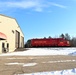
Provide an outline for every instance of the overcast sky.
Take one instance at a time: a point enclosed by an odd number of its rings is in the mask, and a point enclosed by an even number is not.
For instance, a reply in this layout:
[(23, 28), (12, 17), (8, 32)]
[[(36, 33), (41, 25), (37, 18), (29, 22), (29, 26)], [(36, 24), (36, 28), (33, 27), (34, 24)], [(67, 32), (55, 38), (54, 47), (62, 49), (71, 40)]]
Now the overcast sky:
[(55, 36), (58, 37), (61, 33), (65, 33), (63, 34), (67, 33), (71, 35), (71, 37), (74, 36), (76, 36), (76, 0), (0, 0), (0, 14), (2, 14), (15, 18), (20, 26), (25, 36), (25, 41), (29, 40), (27, 39), (42, 37), (46, 37), (50, 36), (55, 37)]

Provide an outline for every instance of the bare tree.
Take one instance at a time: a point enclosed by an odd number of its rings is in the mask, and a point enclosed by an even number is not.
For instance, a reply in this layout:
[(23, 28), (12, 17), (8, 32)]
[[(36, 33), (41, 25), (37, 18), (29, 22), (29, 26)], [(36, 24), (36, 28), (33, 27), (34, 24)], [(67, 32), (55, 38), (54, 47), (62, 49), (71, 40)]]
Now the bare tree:
[(70, 36), (67, 32), (65, 35), (65, 39), (69, 41), (71, 40), (70, 37)]
[(73, 37), (71, 41), (71, 45), (72, 47), (76, 47), (76, 37)]
[(63, 33), (59, 36), (62, 38), (65, 38), (64, 34)]

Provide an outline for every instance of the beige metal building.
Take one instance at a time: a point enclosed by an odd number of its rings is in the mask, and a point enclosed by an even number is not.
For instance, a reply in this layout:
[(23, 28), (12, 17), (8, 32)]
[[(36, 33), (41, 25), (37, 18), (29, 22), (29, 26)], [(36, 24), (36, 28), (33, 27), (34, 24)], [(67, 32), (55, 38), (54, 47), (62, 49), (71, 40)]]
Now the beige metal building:
[(9, 16), (0, 15), (0, 53), (8, 52), (12, 52), (16, 49), (19, 48), (24, 47), (24, 35), (21, 30), (17, 22), (14, 18), (8, 17)]

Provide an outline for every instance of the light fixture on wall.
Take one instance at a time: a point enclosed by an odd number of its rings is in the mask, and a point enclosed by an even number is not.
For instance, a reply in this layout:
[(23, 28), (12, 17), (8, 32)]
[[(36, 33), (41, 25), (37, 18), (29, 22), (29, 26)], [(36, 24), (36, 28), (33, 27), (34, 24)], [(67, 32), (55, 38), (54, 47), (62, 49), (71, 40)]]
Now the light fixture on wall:
[(14, 30), (12, 30), (12, 33), (14, 33)]

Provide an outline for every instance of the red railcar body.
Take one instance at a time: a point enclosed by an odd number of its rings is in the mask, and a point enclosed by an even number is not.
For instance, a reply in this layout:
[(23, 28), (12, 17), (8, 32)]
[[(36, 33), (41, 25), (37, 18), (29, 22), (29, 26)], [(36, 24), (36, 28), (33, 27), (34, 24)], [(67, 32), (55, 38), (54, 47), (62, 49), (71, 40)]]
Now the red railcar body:
[(58, 46), (63, 46), (61, 47), (66, 46), (70, 46), (70, 45), (69, 41), (68, 41), (63, 38), (45, 38), (43, 39), (32, 39), (31, 42), (31, 46), (34, 47), (45, 47)]

